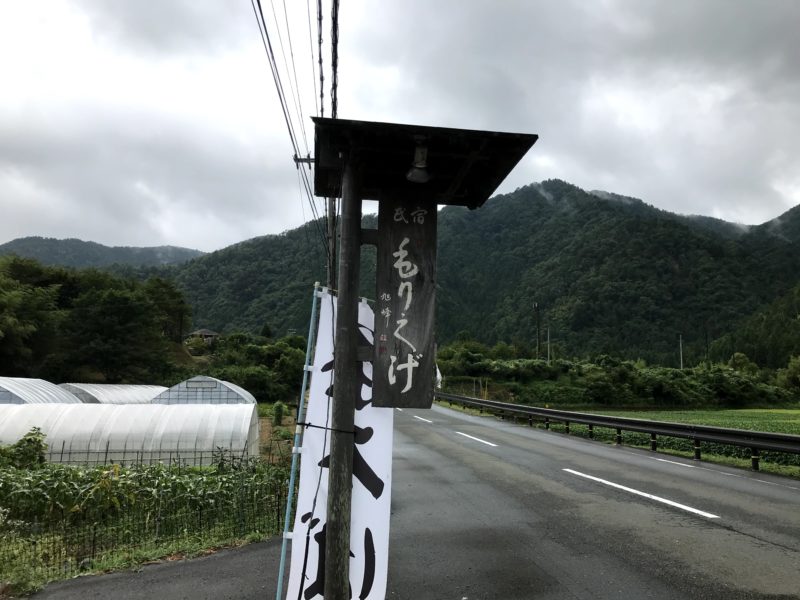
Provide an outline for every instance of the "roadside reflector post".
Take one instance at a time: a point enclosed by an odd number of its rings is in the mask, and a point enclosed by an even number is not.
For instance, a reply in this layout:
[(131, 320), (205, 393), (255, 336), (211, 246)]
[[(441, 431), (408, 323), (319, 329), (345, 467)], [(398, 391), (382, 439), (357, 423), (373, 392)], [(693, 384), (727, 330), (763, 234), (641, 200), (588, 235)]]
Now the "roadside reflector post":
[(751, 463), (753, 471), (759, 471), (760, 465), (759, 466), (760, 457), (760, 453), (759, 449), (754, 447), (755, 448), (751, 448)]
[(701, 458), (701, 448), (700, 439), (699, 441), (696, 437), (693, 441), (694, 457), (695, 460), (700, 460)]
[(657, 449), (657, 437), (655, 433), (651, 433), (650, 444), (650, 450), (655, 452)]

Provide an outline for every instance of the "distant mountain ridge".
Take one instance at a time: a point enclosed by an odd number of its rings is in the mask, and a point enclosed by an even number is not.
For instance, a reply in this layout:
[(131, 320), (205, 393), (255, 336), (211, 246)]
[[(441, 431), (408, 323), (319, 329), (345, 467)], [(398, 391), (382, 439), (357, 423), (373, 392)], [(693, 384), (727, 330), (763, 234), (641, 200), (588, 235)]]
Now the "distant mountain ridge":
[[(743, 324), (775, 303), (785, 307), (800, 283), (800, 206), (760, 226), (744, 226), (709, 217), (676, 215), (636, 199), (602, 191), (588, 192), (561, 180), (547, 180), (490, 199), (478, 211), (449, 205), (438, 212), (437, 337), (442, 344), (464, 335), (489, 344), (503, 341), (530, 348), (536, 347), (536, 318), (532, 304), (538, 303), (541, 353), (549, 330), (553, 356), (587, 356), (604, 354), (677, 366), (680, 336), (687, 366), (706, 358), (728, 360), (731, 348), (739, 347)], [(176, 266), (148, 272), (173, 279), (192, 307), (194, 326), (221, 331), (260, 331), (265, 324), (276, 333), (307, 331), (314, 282), (325, 281), (325, 257), (320, 238), (323, 223), (313, 221), (281, 234), (254, 238), (205, 255)], [(374, 299), (374, 248), (362, 248), (361, 295)], [(763, 366), (785, 366), (784, 353), (793, 351), (787, 341), (780, 356), (763, 352)], [(365, 216), (364, 227), (375, 227), (375, 216)]]
[[(604, 353), (678, 365), (678, 337), (682, 336), (687, 363), (703, 358), (715, 339), (734, 330), (736, 323), (787, 292), (800, 281), (800, 254), (791, 224), (800, 221), (800, 214), (781, 215), (781, 230), (774, 233), (770, 226), (747, 227), (707, 217), (676, 215), (631, 198), (608, 193), (590, 193), (560, 180), (549, 180), (494, 197), (478, 210), (446, 206), (439, 213), (437, 297), (437, 337), (442, 344), (464, 334), (490, 344), (501, 340), (535, 347), (534, 301), (540, 306), (541, 345), (549, 327), (553, 351), (562, 355), (594, 355)], [(266, 323), (275, 331), (307, 329), (312, 284), (324, 278), (324, 259), (316, 229), (319, 224), (311, 222), (293, 231), (249, 240), (199, 258), (175, 269), (175, 279), (193, 306), (195, 325), (222, 331), (259, 330)], [(374, 253), (365, 248), (360, 293), (373, 298)], [(365, 226), (374, 226), (374, 217), (365, 217)]]
[(16, 239), (0, 245), (0, 255), (15, 254), (22, 257), (33, 258), (46, 265), (76, 267), (74, 268), (105, 267), (115, 264), (142, 267), (177, 265), (206, 254), (198, 250), (172, 246), (144, 247), (111, 247), (93, 242), (88, 242), (73, 238), (61, 239), (32, 236)]

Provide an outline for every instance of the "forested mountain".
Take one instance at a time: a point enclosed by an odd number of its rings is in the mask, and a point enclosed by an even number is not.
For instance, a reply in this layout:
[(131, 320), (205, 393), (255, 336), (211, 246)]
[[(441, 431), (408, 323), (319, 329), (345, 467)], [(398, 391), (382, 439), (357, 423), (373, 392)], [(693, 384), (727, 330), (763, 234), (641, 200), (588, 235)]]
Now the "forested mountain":
[(299, 228), (279, 235), (268, 235), (245, 241), (201, 257), (177, 269), (174, 280), (185, 292), (187, 300), (193, 308), (193, 321), (197, 327), (207, 327), (221, 332), (242, 331), (259, 332), (266, 323), (277, 335), (293, 329), (306, 334), (310, 312), (313, 285), (315, 281), (324, 281), (325, 258), (320, 236), (322, 224), (311, 222)]
[(78, 268), (95, 267), (106, 267), (113, 264), (146, 267), (180, 264), (204, 254), (202, 251), (172, 246), (146, 247), (112, 247), (76, 239), (61, 239), (38, 237), (24, 237), (0, 245), (0, 255), (14, 254), (21, 257), (32, 258), (45, 265), (74, 267)]
[(481, 324), (472, 334), (483, 340), (535, 340), (533, 301), (539, 303), (542, 327), (549, 327), (560, 351), (570, 355), (611, 354), (677, 365), (679, 336), (683, 337), (685, 358), (691, 363), (705, 356), (707, 341), (729, 332), (736, 322), (784, 293), (800, 278), (800, 254), (793, 242), (755, 230), (734, 237), (728, 229), (721, 235), (718, 223), (673, 215), (640, 202), (601, 198), (559, 181), (548, 181), (490, 200), (485, 207), (472, 213), (454, 207), (444, 209), (440, 221), (440, 335), (447, 340), (470, 323)]
[[(604, 192), (588, 193), (563, 181), (551, 180), (492, 198), (480, 209), (472, 211), (459, 207), (445, 207), (439, 214), (438, 338), (445, 343), (460, 335), (491, 343), (503, 340), (534, 348), (536, 332), (533, 303), (539, 304), (542, 344), (549, 327), (553, 351), (562, 356), (614, 355), (678, 365), (679, 335), (683, 338), (685, 363), (694, 364), (722, 346), (710, 343), (734, 330), (734, 325), (786, 293), (800, 281), (800, 254), (791, 232), (800, 230), (800, 211), (790, 211), (769, 224), (749, 228), (706, 217), (684, 217), (653, 208), (642, 201)], [(324, 260), (316, 222), (284, 234), (253, 239), (200, 258), (176, 269), (176, 280), (194, 309), (194, 324), (224, 331), (241, 330), (259, 331), (266, 322), (277, 333), (292, 328), (304, 333), (308, 322), (311, 285), (324, 277)], [(371, 297), (370, 288), (375, 266), (367, 259), (361, 292)]]
[[(691, 366), (706, 358), (727, 361), (735, 350), (744, 352), (761, 366), (784, 367), (790, 354), (800, 354), (796, 308), (800, 278), (800, 207), (762, 225), (750, 228), (707, 217), (675, 215), (630, 198), (606, 192), (587, 192), (562, 181), (550, 180), (495, 197), (476, 211), (446, 206), (439, 214), (437, 333), (441, 343), (464, 337), (492, 344), (502, 340), (532, 354), (536, 346), (536, 322), (533, 305), (538, 303), (542, 356), (548, 328), (554, 356), (583, 357), (604, 354), (677, 366), (680, 335), (686, 364)], [(170, 268), (117, 266), (115, 274), (144, 278), (159, 275), (176, 283), (192, 307), (192, 324), (224, 332), (243, 331), (258, 333), (266, 325), (279, 336), (291, 330), (306, 334), (313, 282), (324, 281), (325, 260), (319, 221), (282, 234), (258, 237)], [(46, 262), (85, 263), (99, 262), (100, 249), (120, 252), (112, 260), (118, 263), (161, 249), (109, 248), (86, 242), (29, 238), (0, 246), (0, 252), (22, 253), (19, 246), (61, 248), (39, 258)], [(374, 298), (374, 251), (364, 248), (361, 293)], [(375, 227), (375, 216), (366, 216), (365, 227)]]

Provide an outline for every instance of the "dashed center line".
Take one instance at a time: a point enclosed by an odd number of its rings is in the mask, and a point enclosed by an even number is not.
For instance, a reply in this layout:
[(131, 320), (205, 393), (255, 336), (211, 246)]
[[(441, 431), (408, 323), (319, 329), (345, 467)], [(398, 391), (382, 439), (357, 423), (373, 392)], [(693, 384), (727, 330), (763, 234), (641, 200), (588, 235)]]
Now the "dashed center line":
[(455, 433), (473, 440), (487, 445), (493, 447), (497, 447), (497, 444), (495, 444), (467, 434), (462, 432), (456, 431)]
[(565, 468), (564, 471), (580, 477), (584, 478), (643, 497), (705, 517), (711, 519), (721, 518), (719, 516), (657, 496), (618, 484), (570, 469)]
[(416, 415), (413, 415), (414, 418), (427, 423), (433, 423), (433, 421), (426, 419)]

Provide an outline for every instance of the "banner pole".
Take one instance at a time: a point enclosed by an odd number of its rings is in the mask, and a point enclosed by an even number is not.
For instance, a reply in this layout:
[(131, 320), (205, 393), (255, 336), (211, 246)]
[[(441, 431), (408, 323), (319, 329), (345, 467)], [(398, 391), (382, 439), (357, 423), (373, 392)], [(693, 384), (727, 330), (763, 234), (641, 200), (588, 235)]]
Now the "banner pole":
[[(285, 513), (282, 544), (276, 596), (276, 600), (282, 600), (283, 590), (283, 582), (289, 530), (291, 519), (291, 509), (293, 501), (298, 458), (298, 451), (301, 441), (301, 425), (296, 425), (292, 455), (289, 485)], [(311, 353), (314, 347), (315, 338), (317, 308), (319, 300), (319, 282), (315, 282), (313, 294), (311, 317), (310, 321), (301, 393), (299, 398), (296, 422), (301, 423), (304, 417), (304, 404), (307, 387), (311, 357)]]

